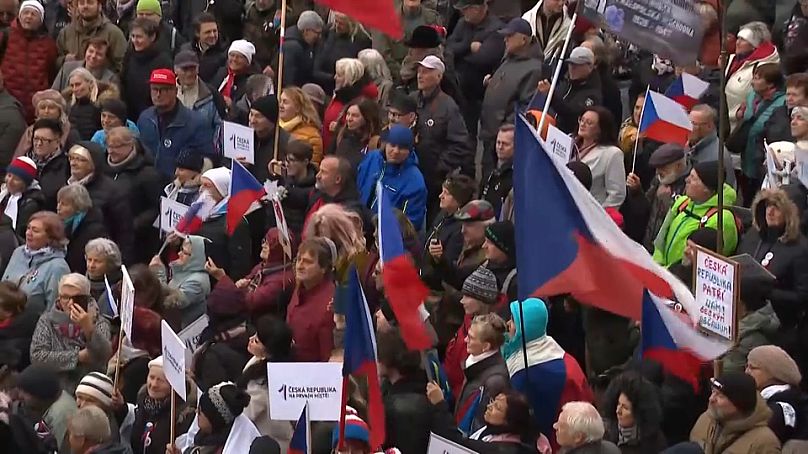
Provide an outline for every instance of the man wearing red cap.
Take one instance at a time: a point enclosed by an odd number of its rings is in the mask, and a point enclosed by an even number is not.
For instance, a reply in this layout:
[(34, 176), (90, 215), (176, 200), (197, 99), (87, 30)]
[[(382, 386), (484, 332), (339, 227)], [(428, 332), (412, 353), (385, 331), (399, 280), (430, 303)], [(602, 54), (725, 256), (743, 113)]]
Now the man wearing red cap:
[(182, 153), (195, 153), (213, 159), (213, 132), (209, 125), (204, 124), (201, 116), (182, 105), (177, 98), (177, 80), (174, 72), (169, 69), (155, 69), (151, 74), (149, 81), (151, 98), (153, 106), (143, 112), (137, 122), (141, 140), (146, 149), (150, 151), (155, 163), (155, 167), (166, 181), (174, 177), (176, 158)]

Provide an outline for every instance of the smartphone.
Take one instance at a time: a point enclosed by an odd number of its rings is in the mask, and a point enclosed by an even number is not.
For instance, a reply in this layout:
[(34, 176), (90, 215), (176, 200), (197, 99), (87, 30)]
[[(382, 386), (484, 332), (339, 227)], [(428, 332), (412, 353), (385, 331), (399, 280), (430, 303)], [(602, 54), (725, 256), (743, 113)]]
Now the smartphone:
[(439, 244), (439, 240), (437, 238), (433, 238), (430, 240), (430, 244), (433, 245), (437, 245)]
[(79, 306), (84, 310), (87, 311), (88, 309), (89, 302), (90, 296), (88, 295), (78, 295), (71, 298), (71, 301), (75, 304)]

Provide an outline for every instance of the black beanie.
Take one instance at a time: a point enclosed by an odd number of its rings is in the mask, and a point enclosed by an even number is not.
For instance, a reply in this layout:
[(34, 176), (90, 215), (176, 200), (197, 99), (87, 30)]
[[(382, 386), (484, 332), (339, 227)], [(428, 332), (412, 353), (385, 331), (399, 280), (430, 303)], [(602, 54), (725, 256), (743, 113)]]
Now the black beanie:
[(54, 401), (58, 398), (62, 391), (58, 371), (52, 367), (40, 364), (35, 364), (29, 366), (17, 376), (16, 382), (19, 389), (32, 396), (43, 401), (49, 402)]
[(746, 415), (751, 414), (754, 410), (756, 406), (758, 393), (754, 379), (750, 376), (742, 372), (725, 372), (717, 378), (711, 379), (712, 387), (727, 397), (740, 412)]
[(211, 423), (213, 433), (218, 433), (230, 426), (249, 403), (250, 397), (246, 392), (238, 388), (235, 384), (227, 382), (223, 382), (209, 388), (199, 399), (199, 408)]
[(277, 99), (275, 95), (266, 95), (253, 101), (250, 108), (259, 112), (270, 121), (275, 124), (278, 120), (278, 112), (279, 108)]
[(717, 192), (719, 185), (719, 176), (718, 161), (709, 161), (705, 162), (696, 163), (693, 168), (696, 172), (699, 178), (707, 188), (714, 192)]
[(500, 221), (487, 226), (485, 230), (485, 237), (506, 255), (511, 258), (515, 258), (515, 233), (513, 225), (510, 221)]
[(101, 112), (107, 112), (115, 116), (120, 119), (122, 125), (126, 126), (127, 118), (127, 107), (121, 100), (110, 98), (111, 99), (106, 99), (100, 103)]
[(571, 170), (574, 175), (587, 191), (591, 190), (592, 184), (592, 175), (591, 170), (588, 165), (580, 161), (572, 161), (567, 164), (567, 168)]
[(268, 436), (261, 436), (254, 439), (251, 445), (249, 453), (252, 454), (281, 454), (281, 449), (277, 441), (275, 441), (272, 437)]
[(714, 252), (716, 252), (717, 246), (717, 230), (712, 228), (703, 227), (694, 231), (688, 238), (688, 240), (693, 241), (697, 245)]
[(204, 165), (204, 160), (201, 154), (185, 149), (179, 153), (175, 160), (175, 166), (179, 168), (191, 170), (200, 174)]

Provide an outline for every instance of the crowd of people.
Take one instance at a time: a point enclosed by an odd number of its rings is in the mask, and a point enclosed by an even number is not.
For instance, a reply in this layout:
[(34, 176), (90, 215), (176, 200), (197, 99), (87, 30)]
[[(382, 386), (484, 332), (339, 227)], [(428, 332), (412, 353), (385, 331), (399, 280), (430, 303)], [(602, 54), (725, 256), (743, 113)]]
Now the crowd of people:
[[(808, 144), (808, 0), (733, 0), (721, 25), (721, 0), (692, 0), (706, 30), (695, 62), (685, 66), (615, 37), (580, 16), (572, 22), (575, 0), (394, 0), (405, 37), (397, 40), (309, 0), (289, 0), (285, 13), (277, 0), (0, 0), (0, 245), (0, 445), (5, 452), (77, 454), (220, 454), (244, 420), (255, 429), (241, 453), (287, 453), (296, 423), (271, 419), (267, 367), (270, 362), (342, 362), (345, 328), (346, 270), (355, 263), (374, 323), (385, 418), (383, 445), (372, 446), (367, 382), (350, 376), (344, 446), (333, 421), (312, 423), (312, 453), (426, 453), (431, 432), (482, 454), (611, 453), (795, 453), (808, 451), (808, 239), (808, 193), (798, 160)], [(625, 234), (690, 286), (696, 245), (728, 257), (749, 254), (740, 276), (737, 340), (716, 363), (695, 365), (685, 376), (654, 360), (640, 358), (640, 322), (576, 302), (569, 294), (518, 300), (513, 177), (516, 123), (553, 124), (574, 140), (568, 169)], [(422, 321), (433, 342), (431, 351), (411, 351), (384, 290), (376, 215), (380, 202), (380, 187), (395, 209), (406, 253), (429, 292)], [(663, 92), (685, 72), (710, 84), (698, 103), (688, 108), (691, 127), (687, 145), (655, 142), (638, 131), (647, 90)], [(223, 157), (224, 121), (249, 126), (254, 132), (254, 161), (235, 157), (259, 182), (274, 182), (287, 226), (280, 225), (268, 199), (233, 223), (228, 214), (234, 162)], [(162, 355), (161, 322), (178, 331), (206, 322), (186, 365), (188, 395), (174, 407)], [(180, 233), (162, 225), (162, 200), (188, 206), (203, 200), (212, 207), (197, 231)], [(135, 287), (132, 338), (121, 338), (122, 264)], [(548, 113), (534, 101), (548, 94), (555, 65), (563, 67)], [(432, 354), (440, 361), (440, 374), (424, 368)], [(728, 61), (720, 60), (722, 34), (727, 34)], [(721, 94), (721, 62), (726, 66), (726, 89)]]

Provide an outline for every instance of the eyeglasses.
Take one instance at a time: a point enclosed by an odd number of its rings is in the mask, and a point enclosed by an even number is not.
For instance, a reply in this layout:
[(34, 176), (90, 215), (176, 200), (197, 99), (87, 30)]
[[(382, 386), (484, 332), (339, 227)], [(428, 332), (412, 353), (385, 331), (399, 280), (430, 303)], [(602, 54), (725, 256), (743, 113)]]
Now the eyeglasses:
[(32, 141), (34, 145), (35, 144), (40, 144), (38, 145), (49, 144), (54, 142), (58, 139), (52, 139), (40, 137), (33, 137)]

